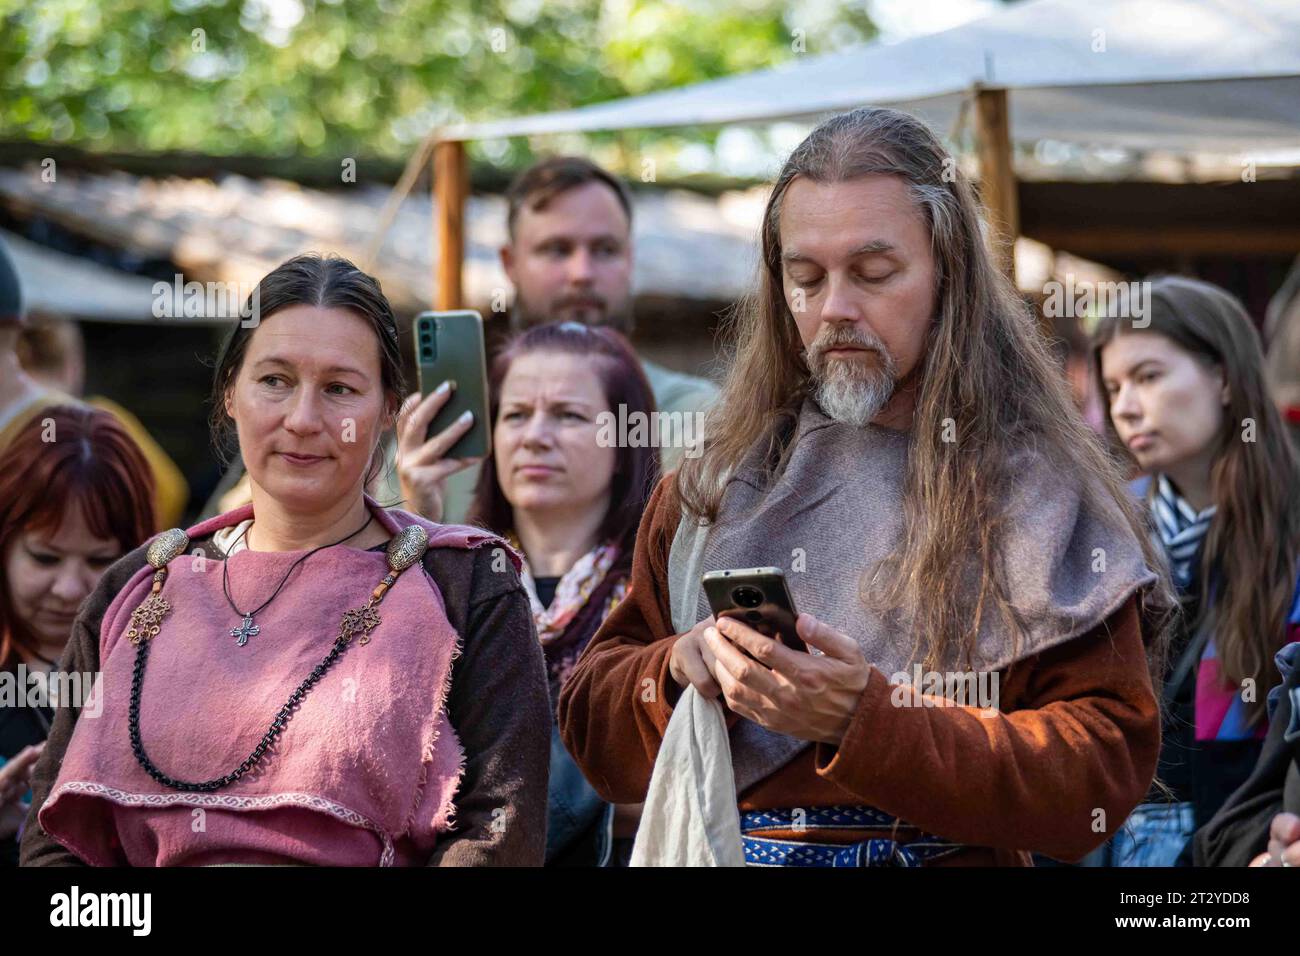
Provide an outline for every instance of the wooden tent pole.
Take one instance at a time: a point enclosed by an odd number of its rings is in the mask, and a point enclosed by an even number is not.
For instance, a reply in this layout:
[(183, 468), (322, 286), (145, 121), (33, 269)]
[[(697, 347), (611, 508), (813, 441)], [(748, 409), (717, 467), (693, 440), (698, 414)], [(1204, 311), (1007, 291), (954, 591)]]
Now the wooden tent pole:
[(1014, 240), (1019, 234), (1019, 208), (1011, 142), (1007, 91), (1003, 89), (980, 89), (975, 91), (975, 116), (981, 184), (981, 197), (991, 219), (992, 247), (999, 266), (1006, 275), (1015, 281)]
[(432, 163), (433, 200), (435, 209), (435, 308), (441, 310), (459, 309), (464, 306), (462, 275), (465, 246), (465, 203), (468, 192), (468, 168), (464, 141), (444, 140), (434, 144)]

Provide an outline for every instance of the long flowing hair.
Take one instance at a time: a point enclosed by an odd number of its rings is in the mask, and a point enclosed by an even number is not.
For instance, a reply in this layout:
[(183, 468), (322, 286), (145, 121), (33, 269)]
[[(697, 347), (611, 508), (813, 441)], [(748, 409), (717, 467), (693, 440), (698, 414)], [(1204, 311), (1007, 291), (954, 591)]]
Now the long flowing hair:
[[(872, 175), (898, 176), (906, 183), (929, 228), (935, 266), (937, 307), (917, 377), (919, 384), (904, 486), (904, 533), (898, 549), (863, 577), (862, 600), (877, 610), (908, 608), (916, 641), (912, 656), (934, 667), (956, 652), (971, 660), (983, 617), (991, 611), (1000, 615), (1018, 647), (1025, 628), (1010, 600), (1000, 547), (1005, 525), (1007, 466), (1013, 454), (1029, 447), (1046, 456), (1098, 509), (1139, 538), (1150, 568), (1163, 568), (1162, 556), (1151, 545), (1116, 463), (1076, 410), (1066, 381), (1028, 307), (995, 266), (985, 246), (979, 205), (972, 187), (934, 134), (919, 120), (896, 110), (864, 107), (823, 122), (794, 150), (779, 174), (767, 204), (761, 229), (761, 258), (757, 290), (729, 314), (725, 328), (734, 345), (721, 395), (705, 425), (706, 447), (701, 457), (687, 459), (676, 475), (676, 493), (686, 511), (708, 521), (716, 520), (729, 474), (756, 443), (764, 441), (773, 475), (782, 469), (789, 449), (787, 427), (810, 388), (810, 372), (782, 286), (779, 220), (787, 187), (798, 176), (819, 183), (845, 182)], [(1144, 595), (1152, 673), (1162, 669), (1168, 605), (1167, 586)], [(969, 559), (975, 599), (966, 592), (967, 575), (953, 566)]]
[[(1278, 410), (1267, 394), (1260, 337), (1239, 301), (1218, 286), (1186, 277), (1166, 276), (1151, 279), (1147, 323), (1142, 329), (1126, 329), (1126, 319), (1104, 315), (1092, 337), (1091, 354), (1096, 387), (1105, 395), (1100, 375), (1100, 351), (1119, 334), (1162, 334), (1207, 368), (1221, 368), (1228, 393), (1221, 432), (1216, 438), (1211, 469), (1211, 493), (1217, 509), (1206, 536), (1201, 557), (1199, 608), (1212, 615), (1216, 649), (1226, 683), (1239, 688), (1249, 678), (1263, 691), (1281, 679), (1272, 660), (1283, 638), (1300, 570), (1300, 463)], [(1252, 725), (1265, 715), (1265, 694), (1259, 692), (1247, 705)], [(1107, 430), (1118, 453), (1128, 456), (1108, 414)]]

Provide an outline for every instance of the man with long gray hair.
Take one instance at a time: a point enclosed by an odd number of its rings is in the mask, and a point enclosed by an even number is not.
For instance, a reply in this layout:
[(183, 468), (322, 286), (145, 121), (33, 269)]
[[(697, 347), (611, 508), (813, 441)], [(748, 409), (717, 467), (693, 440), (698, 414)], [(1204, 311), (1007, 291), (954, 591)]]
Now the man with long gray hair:
[[(762, 257), (757, 291), (731, 318), (736, 353), (717, 405), (706, 421), (704, 453), (660, 482), (641, 525), (629, 595), (606, 620), (564, 689), (558, 706), (565, 743), (602, 797), (619, 803), (644, 800), (668, 723), (686, 688), (724, 705), (745, 862), (759, 865), (1027, 865), (1031, 851), (1073, 861), (1101, 843), (1144, 796), (1153, 777), (1161, 732), (1149, 668), (1159, 665), (1168, 595), (1154, 554), (1113, 462), (1080, 417), (1036, 323), (989, 255), (973, 190), (929, 128), (902, 112), (866, 107), (825, 121), (791, 154), (773, 188), (761, 232)], [(704, 572), (762, 566), (783, 568), (810, 653), (792, 649), (731, 617), (715, 623), (699, 582)]]

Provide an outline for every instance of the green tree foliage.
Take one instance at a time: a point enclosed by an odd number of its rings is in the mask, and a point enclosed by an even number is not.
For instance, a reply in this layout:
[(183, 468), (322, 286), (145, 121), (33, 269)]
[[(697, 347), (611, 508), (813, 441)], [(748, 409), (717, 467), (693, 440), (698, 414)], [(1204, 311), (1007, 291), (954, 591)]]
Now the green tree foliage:
[[(639, 0), (59, 0), (0, 0), (0, 138), (64, 143), (99, 151), (194, 151), (218, 155), (403, 156), (433, 125), (571, 107), (769, 66), (800, 55), (827, 52), (869, 38), (874, 30), (860, 4), (813, 4), (768, 0), (696, 0), (674, 3)], [(527, 157), (529, 143), (496, 144), (492, 160), (513, 164)]]

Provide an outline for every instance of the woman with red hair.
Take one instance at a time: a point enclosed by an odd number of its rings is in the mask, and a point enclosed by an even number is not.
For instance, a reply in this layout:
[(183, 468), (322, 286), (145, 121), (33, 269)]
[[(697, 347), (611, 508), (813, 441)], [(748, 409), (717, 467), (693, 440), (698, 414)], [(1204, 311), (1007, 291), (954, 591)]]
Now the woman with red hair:
[(25, 814), (26, 778), (48, 733), (53, 716), (47, 695), (32, 697), (33, 679), (44, 685), (56, 669), (81, 604), (110, 565), (153, 533), (153, 488), (148, 465), (139, 449), (111, 413), (82, 407), (62, 406), (47, 409), (25, 425), (0, 455), (0, 674), (8, 689), (0, 688), (0, 866), (17, 864), (16, 831)]
[[(535, 326), (509, 340), (497, 356), (489, 373), (493, 451), (479, 474), (470, 521), (510, 540), (523, 559), (523, 579), (546, 664), (552, 714), (564, 682), (606, 616), (625, 597), (631, 572), (633, 544), (648, 499), (659, 474), (659, 442), (629, 441), (613, 433), (613, 420), (652, 420), (656, 411), (652, 388), (631, 346), (618, 331), (571, 322)], [(640, 812), (638, 804), (606, 805), (583, 776), (552, 727), (546, 860), (549, 866), (626, 865)]]

